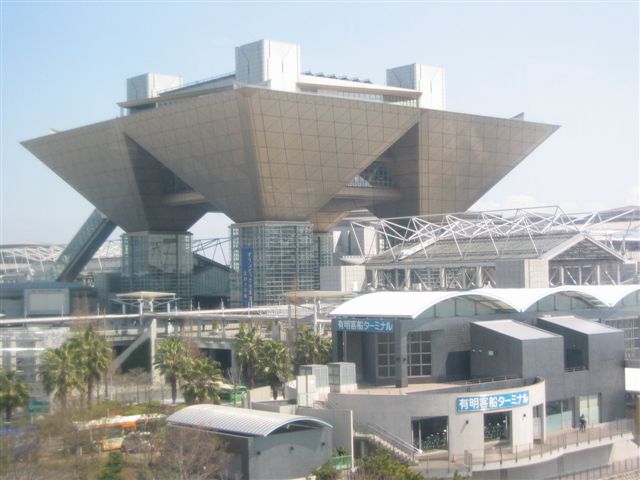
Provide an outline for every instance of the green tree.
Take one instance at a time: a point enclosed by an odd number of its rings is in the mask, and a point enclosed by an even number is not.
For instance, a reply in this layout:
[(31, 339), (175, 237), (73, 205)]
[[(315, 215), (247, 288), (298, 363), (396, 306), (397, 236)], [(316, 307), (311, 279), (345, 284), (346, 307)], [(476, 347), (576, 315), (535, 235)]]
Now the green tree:
[(235, 340), (235, 353), (236, 357), (241, 364), (243, 369), (247, 374), (249, 388), (255, 387), (255, 380), (256, 368), (258, 364), (260, 351), (264, 342), (258, 333), (257, 329), (253, 326), (247, 329), (244, 325), (241, 325)]
[(108, 457), (106, 464), (102, 468), (97, 476), (97, 480), (120, 480), (122, 477), (122, 471), (124, 467), (124, 459), (122, 453), (118, 452), (111, 452)]
[(208, 400), (218, 405), (220, 398), (220, 384), (223, 378), (219, 362), (211, 360), (207, 358), (199, 358), (190, 362), (184, 374), (182, 385), (182, 390), (186, 403), (204, 403)]
[(411, 471), (407, 465), (400, 462), (394, 458), (386, 451), (381, 449), (377, 451), (374, 455), (365, 458), (363, 462), (363, 469), (368, 478), (379, 480), (390, 478), (397, 480), (425, 480), (421, 474)]
[(260, 372), (263, 376), (267, 383), (271, 388), (274, 399), (277, 399), (278, 393), (284, 383), (290, 378), (291, 372), (291, 357), (287, 348), (283, 343), (275, 340), (270, 340), (263, 343), (259, 352), (258, 363)]
[(325, 364), (330, 361), (332, 345), (330, 337), (316, 333), (305, 326), (298, 332), (295, 346), (296, 358), (296, 365), (315, 364)]
[(0, 410), (4, 410), (6, 420), (11, 421), (13, 410), (19, 407), (24, 407), (28, 404), (30, 396), (27, 386), (23, 381), (18, 378), (15, 371), (0, 369)]
[(170, 337), (160, 343), (156, 351), (154, 364), (165, 378), (171, 385), (172, 403), (176, 404), (178, 382), (181, 381), (191, 360), (191, 356), (189, 351), (181, 338), (177, 337)]
[(113, 356), (112, 351), (104, 337), (95, 333), (92, 325), (89, 325), (84, 332), (73, 337), (69, 341), (69, 345), (76, 357), (76, 363), (80, 369), (79, 373), (86, 384), (87, 402), (90, 407), (92, 403), (94, 385), (98, 386), (103, 375), (106, 373)]
[(340, 472), (329, 462), (327, 462), (320, 467), (313, 469), (311, 473), (315, 476), (317, 480), (335, 480), (340, 478)]
[(47, 349), (44, 354), (41, 370), (41, 375), (44, 387), (47, 394), (55, 393), (55, 397), (60, 403), (62, 409), (66, 411), (68, 398), (75, 388), (79, 389), (81, 385), (80, 370), (77, 364), (77, 358), (69, 344), (66, 342), (56, 349)]

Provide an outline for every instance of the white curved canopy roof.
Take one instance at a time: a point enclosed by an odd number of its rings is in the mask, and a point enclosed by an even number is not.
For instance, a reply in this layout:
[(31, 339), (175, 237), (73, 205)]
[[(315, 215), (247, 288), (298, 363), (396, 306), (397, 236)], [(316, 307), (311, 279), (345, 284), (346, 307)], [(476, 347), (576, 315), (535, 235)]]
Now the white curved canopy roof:
[(415, 318), (431, 307), (446, 300), (453, 298), (465, 298), (472, 301), (493, 303), (497, 308), (521, 312), (525, 311), (534, 304), (548, 296), (559, 294), (577, 297), (595, 307), (613, 307), (628, 295), (636, 291), (640, 291), (640, 285), (624, 285), (622, 286), (566, 286), (551, 288), (508, 288), (503, 289), (487, 288), (464, 291), (416, 292), (378, 292), (360, 296), (346, 302), (331, 312), (331, 316)]
[(314, 427), (332, 427), (331, 425), (321, 420), (311, 417), (278, 413), (208, 404), (200, 404), (187, 407), (169, 416), (167, 421), (172, 424), (225, 432), (242, 435), (259, 436), (266, 436), (281, 428), (291, 425)]
[(430, 307), (448, 299), (462, 295), (469, 292), (463, 291), (440, 291), (436, 292), (377, 292), (360, 296), (350, 300), (341, 305), (331, 312), (331, 316), (356, 316), (379, 317), (406, 317), (415, 318)]

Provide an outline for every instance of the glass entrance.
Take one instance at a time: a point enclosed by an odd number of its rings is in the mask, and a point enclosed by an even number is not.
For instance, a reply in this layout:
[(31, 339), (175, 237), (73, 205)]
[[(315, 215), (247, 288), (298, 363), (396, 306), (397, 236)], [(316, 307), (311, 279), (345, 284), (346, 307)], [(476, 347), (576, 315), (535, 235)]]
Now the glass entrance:
[(484, 436), (485, 442), (493, 442), (508, 441), (511, 437), (511, 412), (497, 412), (495, 413), (488, 413), (484, 414)]
[(584, 396), (579, 397), (579, 412), (581, 416), (585, 415), (586, 425), (591, 426), (600, 423), (600, 409), (599, 394), (592, 395)]
[(415, 447), (424, 450), (448, 449), (448, 419), (445, 415), (441, 417), (421, 418), (412, 421), (413, 442)]

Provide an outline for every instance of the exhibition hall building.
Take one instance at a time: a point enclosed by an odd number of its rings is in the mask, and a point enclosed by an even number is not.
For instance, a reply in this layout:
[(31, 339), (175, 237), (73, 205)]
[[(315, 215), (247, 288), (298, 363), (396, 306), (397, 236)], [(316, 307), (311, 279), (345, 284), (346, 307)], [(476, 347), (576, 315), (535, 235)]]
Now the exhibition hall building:
[(235, 71), (186, 85), (181, 77), (149, 73), (127, 79), (127, 99), (120, 103), (121, 117), (25, 141), (24, 146), (96, 207), (97, 211), (73, 255), (89, 259), (117, 225), (122, 228), (122, 291), (149, 290), (175, 292), (188, 305), (194, 285), (190, 227), (208, 212), (223, 212), (235, 223), (230, 227), (231, 247), (230, 298), (232, 305), (245, 306), (281, 303), (283, 292), (320, 288), (320, 268), (334, 264), (332, 229), (352, 210), (366, 209), (381, 218), (465, 211), (557, 129), (555, 125), (524, 121), (522, 114), (507, 119), (446, 111), (444, 69), (416, 63), (387, 69), (385, 86), (363, 79), (301, 71), (300, 46), (261, 39), (235, 49)]

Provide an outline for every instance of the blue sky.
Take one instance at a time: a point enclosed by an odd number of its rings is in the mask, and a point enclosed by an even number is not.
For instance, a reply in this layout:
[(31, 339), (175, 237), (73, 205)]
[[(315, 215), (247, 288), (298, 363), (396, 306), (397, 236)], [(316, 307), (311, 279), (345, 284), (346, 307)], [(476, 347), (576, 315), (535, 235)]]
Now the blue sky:
[[(1, 6), (1, 74), (2, 114), (0, 244), (28, 241), (67, 243), (91, 211), (93, 207), (21, 146), (19, 141), (47, 134), (50, 128), (63, 130), (116, 117), (120, 112), (115, 103), (124, 99), (126, 78), (148, 71), (182, 75), (187, 82), (234, 70), (234, 47), (262, 38), (301, 44), (302, 69), (365, 78), (384, 84), (385, 68), (417, 62), (445, 67), (447, 110), (503, 117), (525, 111), (526, 119), (562, 125), (554, 135), (476, 204), (479, 209), (558, 204), (568, 211), (581, 211), (639, 203), (639, 3), (190, 3), (37, 3), (4, 1)], [(227, 218), (220, 215), (209, 215), (192, 229), (197, 239), (226, 236)]]

